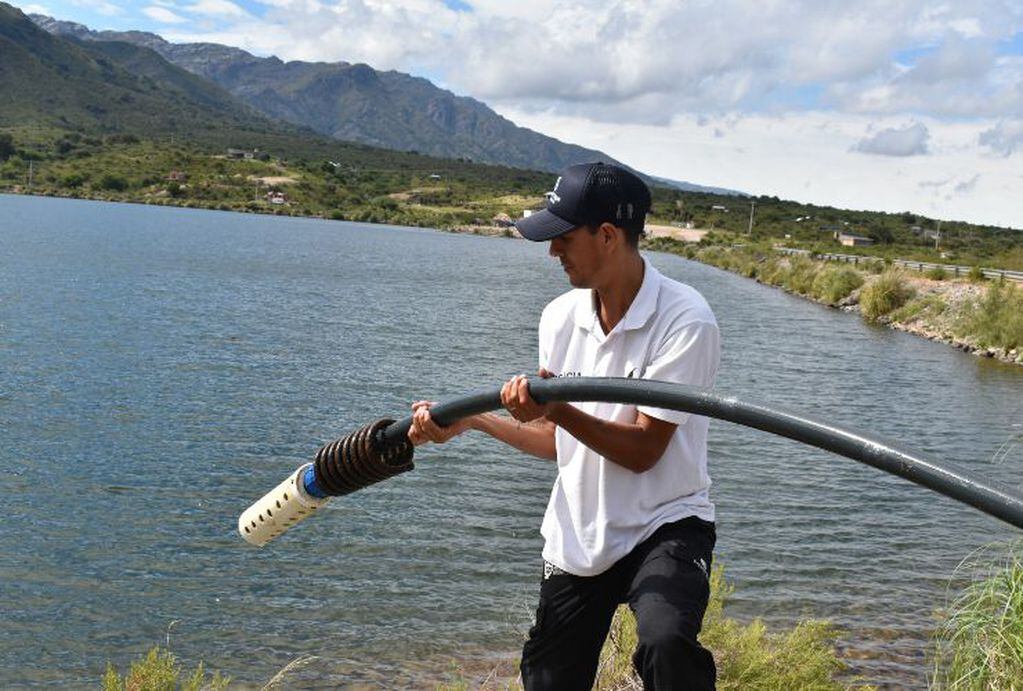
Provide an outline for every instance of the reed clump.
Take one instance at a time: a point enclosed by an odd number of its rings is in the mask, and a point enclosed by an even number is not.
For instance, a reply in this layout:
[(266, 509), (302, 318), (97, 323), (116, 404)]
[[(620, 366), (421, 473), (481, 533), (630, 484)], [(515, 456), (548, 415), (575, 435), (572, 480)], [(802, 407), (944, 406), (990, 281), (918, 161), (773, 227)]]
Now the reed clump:
[[(818, 620), (804, 620), (788, 631), (771, 633), (759, 618), (748, 625), (724, 617), (723, 608), (733, 588), (725, 581), (722, 567), (714, 567), (711, 576), (711, 593), (700, 637), (701, 643), (713, 652), (717, 668), (717, 688), (723, 691), (734, 689), (844, 689), (844, 685), (835, 680), (835, 675), (846, 668), (834, 650), (836, 631), (829, 623)], [(635, 620), (630, 610), (623, 605), (616, 612), (609, 635), (602, 650), (598, 675), (594, 688), (603, 691), (622, 691), (643, 688), (632, 666), (632, 655), (637, 641)]]
[(818, 299), (833, 305), (847, 297), (855, 290), (863, 285), (864, 280), (859, 271), (846, 267), (828, 267), (819, 272), (814, 280), (812, 287), (812, 295)]
[(966, 307), (956, 326), (958, 333), (974, 339), (982, 347), (1000, 348), (1006, 351), (1023, 348), (1023, 289), (999, 280), (991, 284), (984, 296)]
[(889, 270), (879, 276), (862, 290), (860, 297), (860, 305), (863, 316), (869, 320), (876, 321), (902, 306), (913, 297), (914, 291), (907, 281), (902, 273), (896, 270)]
[(933, 666), (932, 688), (954, 691), (968, 691), (994, 689), (1019, 689), (1023, 683), (1023, 609), (1023, 541), (1016, 543), (1003, 560), (985, 573), (981, 572), (952, 604), (947, 616), (936, 633)]

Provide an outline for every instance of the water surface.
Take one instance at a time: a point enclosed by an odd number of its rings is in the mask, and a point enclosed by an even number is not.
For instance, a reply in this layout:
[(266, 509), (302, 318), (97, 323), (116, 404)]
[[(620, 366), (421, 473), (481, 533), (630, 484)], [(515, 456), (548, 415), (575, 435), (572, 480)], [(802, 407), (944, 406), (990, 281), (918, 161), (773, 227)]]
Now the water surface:
[[(552, 465), (516, 454), (487, 439), (467, 437), (445, 447), (419, 450), (416, 471), (339, 501), (265, 549), (250, 548), (234, 533), (237, 514), (328, 441), (378, 417), (403, 415), (412, 399), (453, 397), (535, 369), (536, 322), (544, 303), (567, 288), (561, 269), (534, 243), (380, 226), (0, 195), (0, 559), (0, 686), (95, 684), (109, 659), (119, 665), (167, 638), (178, 656), (222, 670), (245, 684), (260, 685), (296, 656), (318, 656), (291, 679), (294, 686), (329, 687), (348, 682), (417, 685), (446, 673), (452, 660), (516, 652), (531, 617), (539, 571), (539, 524), (554, 473)], [(725, 423), (712, 422), (710, 456), (719, 520), (718, 557), (736, 588), (729, 614), (785, 625), (806, 616), (827, 617), (842, 627), (856, 670), (875, 683), (923, 684), (928, 633), (956, 565), (979, 546), (1019, 534), (995, 520), (896, 478), (818, 450)], [(725, 345), (718, 391), (809, 413), (885, 436), (1017, 487), (1023, 482), (1023, 372), (911, 336), (869, 326), (855, 318), (673, 255), (649, 254), (658, 269), (703, 291), (719, 318)]]

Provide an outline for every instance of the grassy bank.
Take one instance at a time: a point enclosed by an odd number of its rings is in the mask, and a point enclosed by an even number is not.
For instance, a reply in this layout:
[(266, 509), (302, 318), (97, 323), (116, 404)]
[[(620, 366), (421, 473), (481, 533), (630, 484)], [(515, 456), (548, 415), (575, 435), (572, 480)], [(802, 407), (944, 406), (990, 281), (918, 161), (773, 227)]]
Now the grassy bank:
[[(294, 215), (441, 228), (492, 226), (496, 216), (519, 217), (524, 209), (539, 207), (554, 178), (552, 174), (374, 148), (294, 132), (214, 131), (176, 138), (148, 139), (129, 134), (92, 134), (44, 126), (0, 127), (0, 191), (263, 213)], [(655, 187), (650, 223), (708, 229), (721, 238), (740, 238), (744, 242), (769, 242), (782, 239), (791, 246), (820, 251), (837, 251), (840, 247), (831, 237), (837, 232), (853, 232), (873, 238), (877, 243), (869, 248), (840, 248), (845, 252), (936, 262), (956, 262), (1023, 271), (1023, 231), (944, 220), (940, 243), (930, 237), (938, 221), (914, 214), (843, 210), (768, 197), (742, 197)], [(229, 147), (267, 155), (267, 160), (234, 160), (225, 155)], [(746, 234), (751, 202), (757, 206), (752, 234)], [(267, 195), (282, 194), (281, 204), (272, 203)]]
[(969, 277), (954, 279), (937, 270), (921, 274), (891, 268), (883, 260), (855, 265), (818, 261), (803, 255), (782, 255), (765, 243), (733, 246), (713, 243), (687, 244), (664, 238), (647, 243), (650, 249), (670, 252), (724, 269), (827, 305), (859, 313), (866, 320), (948, 343), (965, 351), (1023, 365), (1023, 286), (1003, 281), (986, 281), (978, 271), (972, 271)]
[[(1018, 688), (1023, 675), (1023, 540), (1006, 550), (984, 551), (960, 569), (968, 572), (968, 584), (939, 615), (930, 662), (929, 688), (954, 691), (980, 691)], [(718, 670), (718, 689), (764, 690), (869, 688), (864, 680), (843, 678), (844, 664), (833, 647), (838, 632), (825, 621), (805, 620), (789, 630), (772, 632), (758, 619), (746, 625), (724, 616), (724, 607), (732, 588), (725, 582), (722, 570), (718, 567), (712, 573), (711, 596), (700, 640), (714, 652)], [(166, 649), (156, 648), (134, 662), (123, 675), (110, 665), (101, 683), (104, 691), (163, 691), (231, 688), (229, 681), (218, 673), (208, 674), (201, 664), (189, 671)], [(635, 620), (624, 606), (617, 612), (602, 653), (595, 690), (623, 691), (643, 688), (631, 667), (631, 657), (636, 641)], [(521, 689), (518, 679), (492, 672), (481, 677), (468, 677), (456, 671), (450, 681), (436, 688), (451, 691), (463, 689)], [(287, 688), (287, 668), (269, 681), (264, 688)]]

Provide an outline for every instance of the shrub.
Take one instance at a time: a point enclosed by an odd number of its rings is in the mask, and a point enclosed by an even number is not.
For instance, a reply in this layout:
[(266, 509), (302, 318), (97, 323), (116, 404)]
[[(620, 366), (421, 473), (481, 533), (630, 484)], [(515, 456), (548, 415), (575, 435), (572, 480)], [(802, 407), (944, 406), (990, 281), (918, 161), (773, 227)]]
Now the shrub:
[[(747, 625), (725, 618), (723, 612), (724, 604), (733, 589), (725, 583), (722, 569), (718, 566), (712, 570), (710, 600), (704, 618), (700, 641), (714, 653), (718, 673), (717, 688), (723, 691), (734, 689), (840, 689), (844, 687), (832, 678), (845, 667), (832, 648), (836, 633), (828, 623), (815, 620), (803, 621), (787, 632), (771, 633), (759, 618)], [(639, 689), (642, 685), (632, 668), (631, 657), (637, 640), (635, 619), (627, 607), (622, 606), (617, 611), (602, 652), (595, 689)]]
[(104, 190), (115, 191), (125, 191), (128, 187), (128, 183), (126, 179), (120, 176), (108, 173), (103, 175), (99, 182), (99, 188)]
[(223, 677), (217, 672), (208, 677), (201, 661), (193, 672), (183, 670), (174, 655), (168, 650), (156, 646), (150, 650), (146, 656), (131, 663), (128, 673), (123, 678), (110, 663), (102, 681), (104, 691), (174, 691), (178, 689), (182, 691), (197, 691), (201, 690), (218, 691), (227, 687), (230, 678)]
[(934, 670), (933, 687), (944, 689), (1016, 689), (1023, 676), (1023, 557), (1017, 544), (1002, 562), (974, 580), (951, 606), (949, 613), (936, 632), (933, 664)]
[(801, 256), (791, 257), (789, 263), (789, 269), (783, 281), (783, 285), (791, 291), (801, 294), (810, 294), (817, 275), (818, 268), (816, 263), (811, 259)]
[(938, 295), (928, 295), (911, 300), (901, 307), (892, 312), (891, 319), (894, 322), (910, 322), (919, 318), (926, 317), (933, 317), (942, 314), (947, 308), (947, 304)]
[(981, 347), (996, 347), (1008, 350), (1023, 347), (1023, 289), (1000, 281), (991, 284), (983, 298), (967, 307), (957, 326), (960, 335), (975, 338)]
[(880, 275), (871, 283), (864, 288), (860, 295), (860, 305), (863, 316), (870, 320), (877, 320), (902, 306), (913, 296), (914, 292), (901, 273), (895, 270), (891, 270)]
[(924, 276), (930, 280), (941, 281), (947, 279), (948, 275), (947, 271), (942, 267), (932, 267), (924, 272)]
[(967, 276), (968, 280), (974, 283), (979, 283), (984, 282), (986, 278), (983, 271), (981, 267), (975, 265), (970, 268)]
[(84, 174), (75, 172), (77, 173), (71, 173), (62, 177), (60, 181), (61, 186), (69, 188), (78, 188), (85, 182), (87, 178)]
[(874, 260), (863, 263), (868, 272), (875, 275), (883, 273), (886, 269), (886, 263), (882, 260)]
[(860, 273), (853, 269), (846, 267), (828, 267), (817, 274), (812, 286), (812, 293), (814, 297), (830, 304), (834, 304), (845, 298), (856, 289), (863, 285), (864, 281)]

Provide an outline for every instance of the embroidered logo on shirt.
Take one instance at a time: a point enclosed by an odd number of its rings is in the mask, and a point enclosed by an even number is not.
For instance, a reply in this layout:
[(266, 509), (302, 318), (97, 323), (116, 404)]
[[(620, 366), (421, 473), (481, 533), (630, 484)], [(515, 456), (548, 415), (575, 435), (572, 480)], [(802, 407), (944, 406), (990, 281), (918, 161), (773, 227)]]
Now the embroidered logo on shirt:
[(567, 575), (565, 571), (545, 560), (544, 563), (543, 580), (547, 580), (553, 576), (562, 575)]

